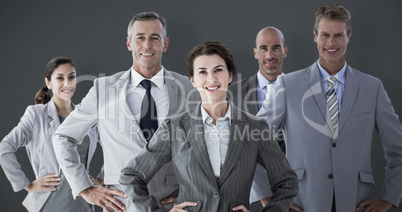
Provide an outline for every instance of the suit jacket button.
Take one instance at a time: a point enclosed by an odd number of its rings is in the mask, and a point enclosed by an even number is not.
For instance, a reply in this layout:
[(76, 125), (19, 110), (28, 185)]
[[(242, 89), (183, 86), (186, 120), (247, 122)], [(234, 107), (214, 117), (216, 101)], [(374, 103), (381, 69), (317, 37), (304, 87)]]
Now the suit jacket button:
[(219, 197), (219, 193), (215, 191), (214, 193), (213, 191), (213, 195), (215, 198)]
[(332, 143), (332, 147), (336, 148), (335, 147), (338, 145), (336, 143)]
[(333, 177), (333, 174), (329, 174), (328, 177), (329, 179), (333, 179), (334, 175)]

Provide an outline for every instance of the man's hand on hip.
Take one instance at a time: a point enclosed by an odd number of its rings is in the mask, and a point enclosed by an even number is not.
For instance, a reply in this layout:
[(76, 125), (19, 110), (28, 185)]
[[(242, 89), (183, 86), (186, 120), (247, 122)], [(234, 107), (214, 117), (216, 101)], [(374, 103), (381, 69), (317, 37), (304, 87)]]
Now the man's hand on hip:
[(127, 197), (124, 192), (103, 187), (90, 187), (79, 193), (87, 202), (91, 204), (95, 204), (101, 207), (107, 212), (112, 212), (107, 206), (111, 208), (116, 211), (122, 211), (126, 210), (124, 204), (114, 197), (112, 196), (119, 196), (123, 198)]

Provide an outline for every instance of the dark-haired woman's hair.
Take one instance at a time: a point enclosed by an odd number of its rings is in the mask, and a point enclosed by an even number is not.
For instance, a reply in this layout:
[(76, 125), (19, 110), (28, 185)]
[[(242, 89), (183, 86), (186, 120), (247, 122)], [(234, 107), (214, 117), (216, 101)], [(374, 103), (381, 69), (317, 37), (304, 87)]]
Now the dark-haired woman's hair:
[[(53, 73), (55, 69), (64, 64), (69, 64), (73, 67), (75, 67), (75, 66), (72, 60), (66, 57), (55, 57), (49, 61), (45, 68), (44, 74), (48, 81), (50, 81)], [(51, 95), (46, 85), (43, 87), (36, 93), (35, 98), (35, 104), (45, 104), (50, 101), (51, 97)]]
[(188, 54), (186, 63), (188, 67), (189, 71), (189, 77), (193, 77), (194, 75), (194, 68), (193, 64), (195, 60), (198, 56), (207, 55), (213, 55), (215, 54), (221, 57), (225, 62), (227, 66), (229, 74), (233, 76), (236, 74), (236, 67), (233, 61), (233, 58), (228, 48), (221, 43), (219, 42), (213, 41), (209, 41), (202, 44), (200, 44), (194, 47)]

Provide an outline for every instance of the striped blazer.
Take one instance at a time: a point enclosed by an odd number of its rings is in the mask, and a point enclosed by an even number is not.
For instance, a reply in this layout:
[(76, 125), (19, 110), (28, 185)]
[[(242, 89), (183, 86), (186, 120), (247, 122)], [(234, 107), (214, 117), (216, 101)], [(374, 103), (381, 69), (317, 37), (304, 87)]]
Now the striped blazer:
[(297, 195), (298, 189), (297, 177), (289, 165), (277, 142), (271, 139), (270, 128), (265, 121), (240, 110), (230, 103), (232, 108), (230, 132), (230, 141), (226, 158), (219, 179), (214, 176), (213, 171), (207, 151), (201, 114), (200, 104), (188, 111), (166, 120), (153, 137), (148, 146), (123, 169), (120, 182), (129, 198), (133, 201), (139, 211), (152, 211), (165, 210), (159, 207), (153, 196), (148, 196), (146, 184), (151, 180), (153, 175), (166, 163), (171, 161), (179, 183), (179, 194), (176, 204), (186, 201), (198, 202), (197, 207), (187, 207), (187, 211), (229, 211), (237, 205), (245, 205), (248, 209), (250, 190), (257, 163), (261, 164), (268, 171), (268, 179), (272, 186), (273, 196), (263, 211), (287, 211), (293, 199)]

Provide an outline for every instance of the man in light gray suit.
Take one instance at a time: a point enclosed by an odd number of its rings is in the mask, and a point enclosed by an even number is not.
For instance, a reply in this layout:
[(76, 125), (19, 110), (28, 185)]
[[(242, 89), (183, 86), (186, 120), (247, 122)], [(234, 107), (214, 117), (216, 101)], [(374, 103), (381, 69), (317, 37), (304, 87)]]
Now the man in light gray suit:
[[(285, 39), (281, 31), (274, 27), (270, 26), (264, 28), (259, 31), (256, 37), (256, 46), (254, 49), (254, 57), (258, 60), (259, 70), (256, 74), (250, 77), (234, 83), (229, 88), (229, 95), (236, 106), (254, 115), (259, 111), (265, 98), (269, 94), (268, 89), (272, 89), (276, 82), (278, 76), (282, 74), (282, 66), (284, 58), (286, 58), (289, 49), (285, 45)], [(267, 180), (267, 174), (264, 168), (259, 165), (257, 165), (250, 195), (250, 207), (251, 211), (261, 211), (263, 207), (267, 204), (269, 198), (272, 194), (270, 186)], [(277, 140), (283, 152), (285, 152), (285, 145), (283, 137), (283, 131), (282, 129), (277, 132)]]
[[(319, 60), (307, 68), (279, 77), (276, 88), (276, 98), (272, 101), (265, 100), (263, 107), (257, 115), (265, 118), (273, 128), (284, 126), (288, 160), (298, 176), (300, 190), (291, 208), (297, 211), (356, 211), (386, 211), (392, 206), (399, 206), (402, 194), (402, 127), (398, 117), (380, 80), (350, 67), (345, 61), (345, 53), (352, 34), (350, 13), (342, 6), (335, 4), (329, 4), (318, 9), (316, 13), (316, 20), (313, 32), (319, 55)], [(372, 201), (367, 200), (370, 188), (374, 183), (371, 166), (371, 149), (372, 135), (375, 128), (378, 132), (381, 138), (387, 164), (384, 182), (380, 200)]]
[[(58, 161), (65, 175), (71, 186), (74, 197), (80, 195), (90, 203), (100, 205), (105, 211), (118, 210), (136, 211), (132, 204), (125, 198), (125, 194), (121, 190), (118, 179), (122, 168), (146, 145), (153, 132), (148, 131), (149, 128), (144, 129), (142, 121), (144, 116), (143, 112), (147, 113), (149, 106), (153, 106), (152, 111), (156, 108), (157, 119), (153, 123), (159, 124), (166, 118), (185, 110), (184, 102), (187, 94), (193, 87), (187, 77), (167, 70), (161, 64), (162, 54), (167, 51), (169, 40), (166, 34), (166, 20), (153, 12), (144, 12), (134, 16), (128, 26), (127, 49), (132, 52), (133, 66), (127, 71), (120, 72), (111, 76), (97, 79), (87, 95), (57, 130), (53, 139), (54, 147)], [(94, 126), (98, 127), (103, 150), (104, 164), (104, 183), (107, 187), (94, 187), (84, 167), (80, 165), (77, 156), (76, 145), (81, 142), (84, 135)], [(179, 188), (171, 164), (167, 164), (159, 170), (158, 174), (152, 179), (148, 188), (150, 192), (158, 201), (175, 194)], [(147, 108), (141, 103), (147, 101)]]

